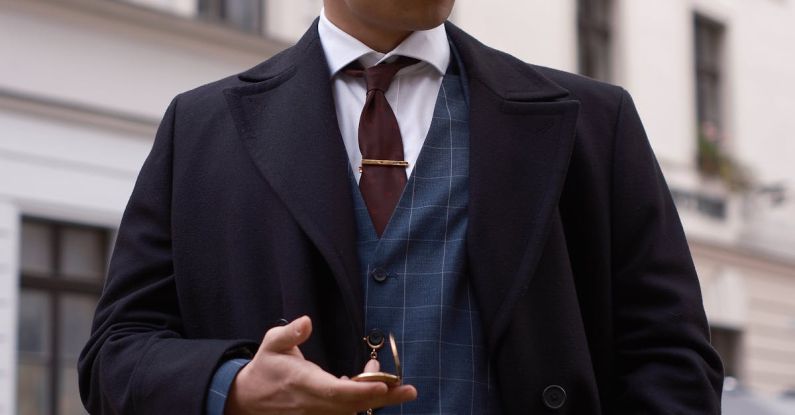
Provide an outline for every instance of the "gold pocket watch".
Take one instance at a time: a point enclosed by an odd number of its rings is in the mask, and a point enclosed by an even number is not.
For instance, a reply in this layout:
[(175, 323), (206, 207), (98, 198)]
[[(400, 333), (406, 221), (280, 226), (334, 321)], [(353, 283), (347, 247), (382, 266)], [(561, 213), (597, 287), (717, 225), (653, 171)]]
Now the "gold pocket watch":
[[(378, 372), (365, 372), (350, 378), (355, 381), (368, 382), (382, 382), (391, 387), (400, 385), (402, 378), (402, 371), (395, 338), (391, 332), (389, 335), (389, 342), (393, 357), (396, 371), (396, 374), (388, 373), (380, 371)], [(377, 352), (383, 345), (383, 340), (379, 343), (374, 343), (371, 339), (372, 336), (368, 336), (364, 339), (371, 351), (370, 355), (371, 359), (377, 359)]]

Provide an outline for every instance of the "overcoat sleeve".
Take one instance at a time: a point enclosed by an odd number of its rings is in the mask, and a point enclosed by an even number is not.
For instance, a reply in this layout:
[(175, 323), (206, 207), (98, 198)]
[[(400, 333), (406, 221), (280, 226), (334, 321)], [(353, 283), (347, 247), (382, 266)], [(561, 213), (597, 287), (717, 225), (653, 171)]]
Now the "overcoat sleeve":
[(151, 151), (143, 166), (121, 222), (104, 289), (96, 311), (90, 338), (79, 359), (79, 377), (81, 398), (91, 414), (202, 414), (209, 382), (219, 362), (237, 350), (257, 349), (248, 341), (197, 339), (188, 339), (183, 336), (172, 258), (171, 217), (172, 163), (178, 97), (170, 105), (159, 128)]
[(703, 308), (698, 281), (684, 233), (668, 188), (650, 146), (635, 107), (628, 94), (624, 91), (617, 121), (614, 145), (611, 196), (613, 301), (615, 358), (617, 378), (613, 404), (620, 414), (719, 414), (723, 373), (721, 361), (709, 342), (709, 331)]

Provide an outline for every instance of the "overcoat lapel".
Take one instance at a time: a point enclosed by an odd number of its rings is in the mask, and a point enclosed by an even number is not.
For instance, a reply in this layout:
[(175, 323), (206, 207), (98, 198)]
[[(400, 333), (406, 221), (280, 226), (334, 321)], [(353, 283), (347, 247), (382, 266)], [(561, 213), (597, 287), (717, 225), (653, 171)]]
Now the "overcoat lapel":
[(348, 175), (350, 167), (337, 122), (328, 68), (315, 23), (297, 44), (269, 60), (240, 75), (240, 79), (251, 84), (226, 90), (225, 94), (234, 121), (245, 146), (262, 175), (278, 195), (329, 265), (344, 297), (348, 314), (358, 334), (363, 332), (363, 301), (356, 257), (356, 239), (352, 200)]
[(578, 101), (566, 100), (568, 92), (527, 65), (483, 45), (448, 22), (447, 32), (460, 55), (467, 73), (470, 101), (470, 198), (467, 243), (472, 286), (480, 308), (490, 351), (495, 349), (519, 298), (527, 290), (547, 237), (552, 215), (557, 206), (573, 145), (579, 105)]

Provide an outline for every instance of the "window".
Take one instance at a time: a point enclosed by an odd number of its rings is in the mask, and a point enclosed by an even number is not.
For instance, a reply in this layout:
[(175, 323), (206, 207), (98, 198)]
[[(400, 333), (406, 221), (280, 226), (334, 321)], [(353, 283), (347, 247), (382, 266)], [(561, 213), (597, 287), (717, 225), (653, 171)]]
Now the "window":
[(85, 413), (79, 398), (76, 369), (78, 356), (89, 335), (95, 307), (102, 289), (110, 245), (110, 232), (100, 228), (66, 224), (36, 219), (24, 219), (21, 228), (21, 247), (20, 251), (21, 287), (19, 304), (17, 413), (21, 415), (45, 414), (66, 415)]
[(219, 23), (243, 31), (263, 35), (264, 7), (265, 0), (113, 0), (160, 11), (169, 14), (186, 18), (195, 18), (214, 23)]
[(579, 72), (583, 75), (596, 79), (607, 81), (612, 80), (613, 75), (612, 70), (613, 50), (612, 52), (613, 24), (612, 0), (578, 0), (578, 50)]
[(263, 0), (199, 0), (199, 15), (208, 19), (221, 22), (247, 32), (258, 33), (262, 33), (263, 9)]
[(706, 194), (700, 192), (674, 188), (672, 187), (670, 191), (678, 209), (694, 211), (713, 219), (724, 220), (727, 218), (727, 199), (723, 197)]
[(711, 343), (719, 354), (723, 362), (726, 377), (738, 378), (739, 372), (740, 345), (741, 335), (740, 331), (732, 328), (716, 327), (710, 327)]
[(697, 162), (700, 172), (709, 175), (718, 175), (722, 168), (723, 160), (722, 148), (723, 142), (722, 107), (723, 94), (722, 85), (723, 80), (722, 55), (724, 29), (720, 24), (701, 16), (696, 15), (694, 23), (694, 44), (696, 72), (696, 91), (698, 131), (698, 141)]
[(722, 64), (722, 55), (724, 27), (718, 23), (697, 15), (695, 19), (695, 53), (698, 121), (703, 124), (708, 123), (717, 130), (721, 130), (721, 124), (722, 79), (723, 75)]

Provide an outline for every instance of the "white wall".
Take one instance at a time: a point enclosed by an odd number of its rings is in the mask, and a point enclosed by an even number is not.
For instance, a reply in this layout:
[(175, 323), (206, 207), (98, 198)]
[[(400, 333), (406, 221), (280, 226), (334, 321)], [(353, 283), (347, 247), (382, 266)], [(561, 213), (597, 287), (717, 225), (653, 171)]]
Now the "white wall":
[[(785, 1), (736, 2), (725, 0), (616, 0), (616, 82), (630, 91), (640, 112), (656, 153), (666, 166), (690, 169), (694, 167), (696, 119), (693, 43), (693, 15), (698, 12), (726, 25), (726, 131), (736, 156), (751, 166), (762, 183), (789, 180), (795, 185), (795, 168), (790, 161), (795, 155), (795, 117), (790, 116), (792, 109), (791, 97), (795, 96), (795, 55), (791, 46), (795, 43), (795, 4)], [(539, 0), (498, 0), (492, 1), (458, 0), (452, 20), (488, 45), (507, 51), (529, 62), (576, 72), (576, 9), (574, 0), (557, 1), (553, 4)]]
[(116, 226), (130, 193), (138, 171), (151, 145), (152, 137), (99, 128), (89, 124), (67, 122), (14, 112), (0, 112), (0, 129), (5, 132), (0, 143), (0, 177), (4, 178), (0, 184), (0, 196), (12, 201), (26, 214), (37, 215), (106, 226)]
[(736, 11), (728, 36), (732, 49), (728, 64), (732, 71), (732, 114), (736, 116), (733, 137), (735, 154), (752, 167), (760, 179), (765, 182), (788, 180), (791, 187), (795, 187), (795, 108), (792, 101), (795, 96), (795, 4), (791, 1), (769, 1), (737, 2)]
[(574, 0), (557, 0), (553, 2), (542, 0), (493, 0), (489, 1), (471, 0), (457, 0), (451, 21), (487, 45), (510, 53), (528, 62), (570, 71), (576, 71), (576, 9)]
[[(185, 16), (192, 16), (196, 14), (198, 0), (124, 0), (130, 3), (164, 10)], [(258, 2), (262, 0), (254, 0)]]
[(670, 165), (693, 166), (696, 127), (693, 59), (692, 46), (692, 14), (680, 0), (655, 1), (641, 0), (637, 1), (619, 1), (618, 6), (616, 28), (619, 39), (617, 46), (617, 83), (624, 87), (632, 94), (658, 158)]
[(319, 14), (323, 4), (323, 0), (269, 0), (265, 3), (266, 7), (265, 14), (266, 19), (265, 26), (268, 36), (291, 43), (297, 41), (304, 33), (314, 20)]
[[(156, 124), (173, 96), (178, 93), (244, 70), (267, 58), (285, 44), (117, 2), (88, 0), (30, 1), (5, 2), (0, 10), (0, 91), (0, 154), (0, 195), (28, 211), (79, 212), (114, 226), (125, 204), (138, 170), (150, 146)], [(183, 7), (186, 0), (173, 0), (174, 7)], [(135, 128), (115, 128), (119, 124), (133, 124)], [(53, 116), (52, 108), (67, 115)], [(78, 217), (71, 220), (83, 221), (92, 219)]]
[[(263, 60), (282, 46), (264, 40), (254, 41), (241, 34), (237, 36), (242, 43), (259, 42), (259, 50), (244, 44), (238, 49), (220, 42), (222, 30), (208, 29), (206, 39), (170, 35), (168, 27), (153, 30), (143, 24), (157, 24), (156, 12), (143, 13), (142, 22), (127, 23), (123, 18), (110, 18), (106, 15), (81, 13), (73, 8), (22, 2), (16, 2), (10, 7), (3, 7), (0, 16), (0, 88), (34, 96), (94, 107), (131, 116), (159, 119), (170, 100), (178, 93), (241, 71)], [(120, 4), (110, 4), (122, 10), (117, 13), (131, 15), (149, 11)], [(171, 25), (178, 26), (181, 20), (171, 16)]]

